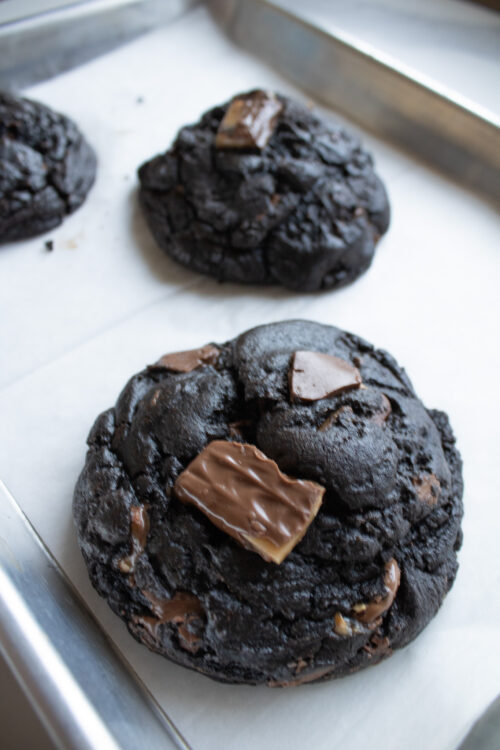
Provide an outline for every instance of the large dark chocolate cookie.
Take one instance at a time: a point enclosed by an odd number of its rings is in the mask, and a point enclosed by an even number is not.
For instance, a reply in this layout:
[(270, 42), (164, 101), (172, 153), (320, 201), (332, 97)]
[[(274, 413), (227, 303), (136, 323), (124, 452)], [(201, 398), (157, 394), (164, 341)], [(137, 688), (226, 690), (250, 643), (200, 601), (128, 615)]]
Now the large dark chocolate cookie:
[(96, 169), (96, 159), (95, 154), (74, 123), (68, 118), (39, 103), (0, 92), (0, 243), (21, 239), (40, 234), (59, 225), (67, 213), (71, 213), (81, 205), (94, 181)]
[(312, 291), (342, 286), (350, 282), (367, 269), (372, 260), (378, 239), (389, 227), (389, 205), (383, 184), (374, 172), (372, 159), (352, 134), (317, 117), (305, 107), (287, 98), (259, 91), (238, 95), (230, 102), (209, 111), (194, 125), (182, 128), (172, 148), (142, 165), (139, 171), (141, 204), (150, 227), (159, 245), (173, 258), (191, 269), (214, 276), (221, 281), (282, 285), (294, 290)]
[(286, 686), (341, 676), (377, 662), (413, 639), (436, 613), (455, 576), (461, 539), (462, 495), (461, 463), (446, 414), (423, 407), (404, 372), (389, 355), (355, 336), (332, 327), (304, 321), (288, 321), (252, 329), (229, 343), (166, 356), (130, 379), (114, 407), (99, 416), (89, 436), (87, 461), (75, 490), (74, 511), (80, 544), (93, 584), (140, 642), (173, 660), (222, 681)]

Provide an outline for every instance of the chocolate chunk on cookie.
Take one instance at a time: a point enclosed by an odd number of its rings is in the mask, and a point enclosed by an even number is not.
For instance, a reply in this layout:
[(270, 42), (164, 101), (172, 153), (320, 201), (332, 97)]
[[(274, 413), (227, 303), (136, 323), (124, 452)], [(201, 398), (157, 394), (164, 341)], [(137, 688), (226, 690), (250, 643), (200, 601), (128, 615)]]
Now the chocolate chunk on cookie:
[(290, 391), (293, 398), (305, 401), (316, 401), (359, 386), (362, 382), (358, 369), (347, 362), (331, 355), (308, 351), (296, 351), (293, 356), (290, 372)]
[(37, 102), (0, 92), (0, 243), (21, 239), (40, 234), (59, 225), (66, 215), (76, 210), (83, 202), (95, 179), (96, 159), (94, 152), (73, 122), (68, 118)]
[(318, 117), (301, 104), (271, 92), (256, 90), (236, 95), (232, 100), (205, 113), (198, 123), (181, 129), (171, 149), (141, 165), (139, 172), (141, 205), (151, 230), (159, 245), (174, 259), (193, 270), (213, 276), (221, 281), (282, 285), (293, 290), (313, 291), (338, 287), (349, 283), (366, 270), (372, 261), (378, 239), (386, 232), (389, 222), (389, 204), (383, 184), (374, 172), (372, 159), (354, 135)]
[(319, 509), (325, 489), (314, 482), (293, 479), (281, 473), (276, 463), (268, 458), (254, 446), (225, 440), (210, 442), (179, 476), (174, 486), (174, 492), (177, 498), (202, 510), (215, 525), (237, 540), (245, 547), (257, 552), (265, 560), (280, 563), (291, 551), (304, 535)]
[(215, 148), (220, 149), (228, 148), (233, 149), (263, 149), (268, 143), (275, 129), (279, 115), (284, 107), (275, 94), (258, 90), (234, 98), (228, 107), (222, 120), (219, 125), (215, 139)]
[(339, 329), (306, 321), (288, 321), (251, 329), (229, 342), (164, 356), (131, 379), (113, 407), (99, 416), (90, 434), (87, 460), (74, 492), (74, 513), (79, 541), (93, 584), (140, 642), (172, 660), (221, 681), (287, 687), (338, 677), (379, 662), (415, 638), (438, 610), (455, 577), (461, 537), (462, 497), (461, 462), (446, 415), (423, 407), (405, 373), (388, 354)]

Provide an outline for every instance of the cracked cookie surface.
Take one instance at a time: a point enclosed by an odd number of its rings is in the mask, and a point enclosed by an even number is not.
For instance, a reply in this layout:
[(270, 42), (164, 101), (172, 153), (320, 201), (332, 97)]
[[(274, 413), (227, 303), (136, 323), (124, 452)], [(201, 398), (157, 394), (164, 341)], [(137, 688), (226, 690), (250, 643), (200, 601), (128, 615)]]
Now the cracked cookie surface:
[[(79, 541), (93, 585), (126, 624), (135, 638), (161, 655), (224, 682), (291, 686), (341, 676), (376, 663), (412, 640), (433, 617), (454, 580), (461, 541), (462, 493), (461, 462), (446, 414), (423, 407), (405, 373), (388, 354), (337, 328), (304, 321), (288, 321), (255, 328), (224, 344), (213, 344), (183, 355), (167, 355), (130, 379), (113, 407), (99, 416), (89, 436), (87, 460), (74, 492), (74, 513)], [(287, 476), (325, 489), (320, 508), (300, 540), (279, 564), (267, 561), (214, 524), (199, 508), (181, 501), (175, 488), (193, 460), (201, 457), (208, 446), (224, 445), (224, 441), (255, 446)], [(318, 360), (315, 353), (307, 362), (304, 351), (330, 355), (350, 373), (350, 389), (304, 401), (305, 376), (301, 377), (301, 399), (293, 395), (297, 351), (303, 373)]]
[(68, 118), (37, 102), (0, 92), (0, 243), (31, 237), (45, 232), (59, 225), (66, 215), (76, 210), (83, 202), (95, 179), (96, 159), (94, 152), (73, 122)]
[[(285, 97), (258, 91), (238, 95), (235, 99), (204, 114), (198, 123), (181, 129), (171, 149), (143, 164), (139, 169), (140, 201), (150, 228), (158, 244), (175, 260), (196, 271), (213, 276), (221, 281), (282, 285), (292, 290), (313, 291), (347, 285), (367, 269), (372, 260), (379, 237), (386, 232), (389, 222), (389, 204), (383, 184), (374, 172), (372, 159), (356, 137), (342, 128), (319, 118), (304, 106)], [(217, 145), (226, 118), (234, 104), (258, 95), (280, 105), (270, 111), (271, 128), (264, 146), (258, 137), (235, 140), (236, 148), (229, 148), (227, 138)], [(248, 123), (248, 111), (239, 116)], [(262, 118), (253, 120), (262, 126)]]

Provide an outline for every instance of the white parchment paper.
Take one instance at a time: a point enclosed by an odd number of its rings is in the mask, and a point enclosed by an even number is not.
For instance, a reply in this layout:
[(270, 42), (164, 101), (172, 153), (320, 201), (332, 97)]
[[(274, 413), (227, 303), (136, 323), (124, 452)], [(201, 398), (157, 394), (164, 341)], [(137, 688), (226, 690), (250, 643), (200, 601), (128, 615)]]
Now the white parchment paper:
[[(364, 135), (389, 190), (393, 211), (392, 227), (381, 242), (372, 268), (352, 286), (337, 292), (311, 295), (219, 284), (176, 266), (155, 247), (137, 209), (135, 169), (142, 161), (167, 147), (179, 127), (237, 91), (259, 85), (305, 97), (261, 64), (231, 46), (203, 10), (196, 10), (169, 26), (26, 93), (74, 117), (97, 150), (100, 162), (97, 182), (84, 207), (48, 236), (3, 247), (0, 252), (0, 474), (43, 538), (122, 652), (196, 750), (300, 748), (394, 750), (455, 748), (473, 721), (499, 691), (500, 579), (498, 541), (500, 510), (498, 483), (500, 412), (497, 383), (500, 366), (498, 335), (500, 272), (500, 223), (497, 214), (482, 201), (381, 142)], [(223, 686), (169, 663), (138, 645), (90, 587), (76, 543), (71, 517), (71, 492), (84, 460), (85, 438), (95, 416), (113, 403), (129, 376), (165, 352), (227, 339), (253, 325), (293, 317), (304, 317), (344, 327), (391, 351), (406, 368), (425, 403), (449, 412), (463, 456), (466, 487), (463, 549), (457, 581), (436, 618), (413, 644), (376, 668), (336, 682), (290, 690)], [(55, 241), (52, 254), (43, 249), (45, 239)]]

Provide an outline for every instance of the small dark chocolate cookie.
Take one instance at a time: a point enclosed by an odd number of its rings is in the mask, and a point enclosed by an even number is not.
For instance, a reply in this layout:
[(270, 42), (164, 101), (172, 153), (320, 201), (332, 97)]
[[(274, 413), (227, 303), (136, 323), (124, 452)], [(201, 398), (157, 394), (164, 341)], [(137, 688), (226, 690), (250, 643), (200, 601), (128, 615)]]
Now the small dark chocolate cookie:
[(0, 92), (0, 243), (26, 238), (43, 233), (59, 225), (67, 213), (71, 213), (82, 204), (95, 179), (96, 159), (94, 152), (73, 122), (68, 118), (37, 102)]
[(258, 90), (239, 95), (228, 103), (208, 111), (198, 123), (181, 129), (172, 148), (142, 165), (139, 170), (141, 204), (155, 240), (172, 258), (192, 269), (215, 277), (221, 281), (282, 285), (293, 290), (312, 291), (342, 286), (352, 281), (367, 269), (372, 260), (378, 239), (387, 230), (389, 222), (389, 204), (383, 184), (374, 172), (372, 159), (354, 135), (315, 116), (309, 109), (285, 97)]
[(129, 380), (115, 406), (99, 416), (89, 436), (86, 463), (75, 489), (74, 511), (79, 541), (93, 585), (141, 643), (174, 661), (225, 682), (288, 686), (341, 676), (374, 664), (411, 641), (437, 612), (457, 573), (457, 551), (461, 545), (462, 489), (461, 462), (446, 414), (423, 407), (406, 375), (391, 356), (355, 336), (332, 327), (304, 321), (288, 321), (252, 329), (228, 343), (165, 356)]

